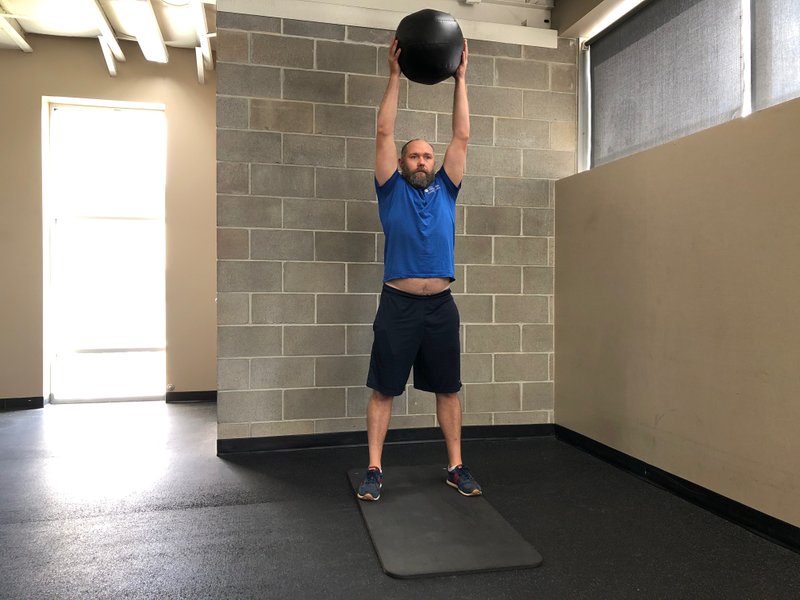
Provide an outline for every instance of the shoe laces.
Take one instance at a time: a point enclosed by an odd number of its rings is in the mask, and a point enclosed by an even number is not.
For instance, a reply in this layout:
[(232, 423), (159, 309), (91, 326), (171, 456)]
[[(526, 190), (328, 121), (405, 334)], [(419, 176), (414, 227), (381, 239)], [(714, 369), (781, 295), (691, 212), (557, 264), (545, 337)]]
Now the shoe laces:
[(380, 483), (381, 471), (374, 469), (369, 469), (366, 474), (366, 482), (371, 483)]
[(458, 472), (459, 478), (466, 480), (472, 480), (473, 478), (467, 466), (460, 465), (460, 466), (455, 467), (454, 471)]

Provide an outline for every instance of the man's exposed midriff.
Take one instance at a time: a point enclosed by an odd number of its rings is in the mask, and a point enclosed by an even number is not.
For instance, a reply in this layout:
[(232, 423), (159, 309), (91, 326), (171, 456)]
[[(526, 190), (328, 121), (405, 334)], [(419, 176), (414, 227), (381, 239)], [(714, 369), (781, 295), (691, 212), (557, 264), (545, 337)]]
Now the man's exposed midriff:
[(439, 293), (449, 288), (451, 283), (448, 278), (433, 277), (435, 278), (405, 278), (395, 279), (385, 282), (389, 286), (411, 294), (420, 295), (431, 295)]

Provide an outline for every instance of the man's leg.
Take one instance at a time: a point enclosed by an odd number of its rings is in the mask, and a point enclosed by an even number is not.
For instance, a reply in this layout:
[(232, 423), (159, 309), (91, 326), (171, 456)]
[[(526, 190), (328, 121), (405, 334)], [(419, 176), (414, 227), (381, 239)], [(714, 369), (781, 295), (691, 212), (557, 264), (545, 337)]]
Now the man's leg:
[(461, 449), (461, 436), (462, 412), (459, 397), (457, 393), (436, 393), (437, 411), (437, 415), (446, 443), (449, 463), (449, 467), (456, 466), (462, 464)]
[(372, 395), (368, 403), (367, 410), (367, 427), (369, 454), (369, 466), (381, 467), (382, 450), (390, 421), (391, 415), (393, 397), (385, 395), (373, 389)]

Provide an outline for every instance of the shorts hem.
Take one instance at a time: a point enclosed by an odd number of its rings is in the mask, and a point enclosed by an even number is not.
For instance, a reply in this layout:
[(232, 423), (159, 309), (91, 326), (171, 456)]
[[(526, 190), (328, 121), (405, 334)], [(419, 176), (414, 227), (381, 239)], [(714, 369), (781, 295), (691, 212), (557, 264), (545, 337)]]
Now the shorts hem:
[(439, 393), (444, 394), (457, 393), (462, 389), (463, 385), (459, 384), (455, 389), (449, 390), (436, 390), (426, 387), (418, 387), (417, 385), (413, 385), (414, 389), (421, 391), (433, 393)]

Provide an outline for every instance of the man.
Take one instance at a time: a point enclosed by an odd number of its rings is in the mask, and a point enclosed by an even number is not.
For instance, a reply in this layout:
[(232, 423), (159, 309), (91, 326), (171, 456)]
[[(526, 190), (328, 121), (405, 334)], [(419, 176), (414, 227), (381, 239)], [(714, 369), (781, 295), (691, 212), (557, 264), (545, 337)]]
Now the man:
[(385, 234), (384, 283), (374, 326), (374, 339), (367, 384), (373, 391), (367, 407), (367, 426), (369, 450), (369, 467), (356, 495), (363, 500), (379, 500), (383, 480), (381, 462), (382, 450), (390, 419), (393, 397), (403, 393), (412, 366), (414, 367), (414, 388), (435, 393), (438, 419), (445, 438), (449, 462), (446, 482), (465, 496), (480, 496), (481, 488), (462, 463), (461, 452), (460, 358), (459, 315), (449, 287), (454, 278), (455, 202), (463, 178), (470, 127), (465, 76), (469, 51), (465, 40), (460, 64), (454, 75), (455, 85), (452, 118), (452, 139), (445, 153), (442, 168), (436, 171), (433, 147), (423, 139), (414, 139), (405, 144), (397, 160), (394, 133), (400, 83), (399, 50), (396, 38), (389, 49), (389, 81), (378, 111), (376, 143), (375, 181), (380, 217)]

